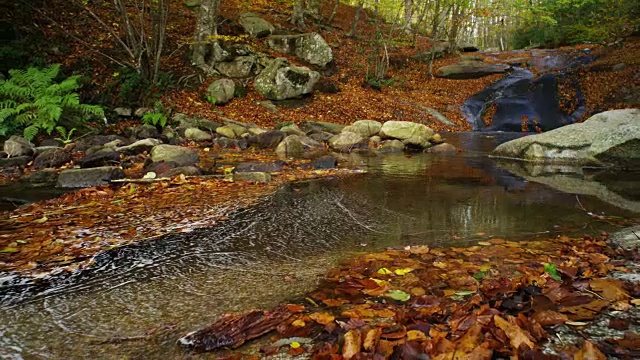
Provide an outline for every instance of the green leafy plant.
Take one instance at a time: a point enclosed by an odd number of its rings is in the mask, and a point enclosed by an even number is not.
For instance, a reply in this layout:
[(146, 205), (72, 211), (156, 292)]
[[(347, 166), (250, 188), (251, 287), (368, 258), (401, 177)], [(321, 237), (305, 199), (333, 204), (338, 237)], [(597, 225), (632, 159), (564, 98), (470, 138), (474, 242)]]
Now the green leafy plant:
[(67, 134), (67, 129), (61, 126), (56, 126), (56, 130), (60, 136), (61, 137), (56, 137), (55, 140), (57, 140), (63, 143), (64, 144), (68, 144), (72, 142), (72, 137), (73, 133), (77, 130), (76, 128), (72, 128)]
[(161, 101), (157, 101), (154, 106), (154, 111), (145, 114), (142, 119), (143, 123), (148, 125), (159, 126), (163, 128), (167, 125), (167, 121), (170, 111), (166, 109)]
[(81, 104), (79, 94), (74, 91), (80, 87), (78, 81), (81, 76), (73, 76), (57, 81), (60, 71), (60, 64), (55, 64), (43, 69), (31, 68), (24, 70), (10, 70), (8, 79), (0, 81), (0, 135), (7, 135), (23, 128), (23, 136), (30, 141), (43, 130), (50, 135), (56, 128), (61, 119), (67, 117), (80, 116), (85, 120), (93, 116), (104, 117), (104, 112), (101, 107), (94, 105)]

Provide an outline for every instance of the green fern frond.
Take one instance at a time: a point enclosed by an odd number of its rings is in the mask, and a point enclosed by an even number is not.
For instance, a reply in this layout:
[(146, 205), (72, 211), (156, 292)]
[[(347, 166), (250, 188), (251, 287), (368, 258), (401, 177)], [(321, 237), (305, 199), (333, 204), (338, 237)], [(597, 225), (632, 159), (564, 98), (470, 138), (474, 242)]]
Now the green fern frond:
[(39, 129), (37, 125), (31, 125), (27, 127), (26, 127), (23, 132), (23, 137), (28, 140), (30, 141), (39, 133)]

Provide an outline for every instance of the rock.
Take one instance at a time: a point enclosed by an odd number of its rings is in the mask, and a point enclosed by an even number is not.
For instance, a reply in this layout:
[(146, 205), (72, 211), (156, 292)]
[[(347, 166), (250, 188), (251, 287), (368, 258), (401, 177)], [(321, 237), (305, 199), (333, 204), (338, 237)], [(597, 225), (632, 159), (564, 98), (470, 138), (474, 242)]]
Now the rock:
[(39, 147), (43, 147), (47, 146), (54, 147), (60, 147), (64, 146), (64, 143), (62, 141), (55, 139), (48, 138), (43, 140), (39, 143)]
[(63, 147), (57, 146), (39, 146), (34, 148), (34, 154), (36, 157), (42, 153), (48, 150), (57, 149), (63, 149)]
[(223, 75), (227, 77), (234, 78), (242, 78), (251, 77), (253, 68), (256, 64), (256, 58), (253, 56), (240, 56), (228, 62), (220, 62), (215, 65), (215, 69)]
[(134, 137), (137, 139), (156, 138), (159, 136), (159, 132), (157, 128), (155, 126), (147, 124), (137, 126), (134, 130)]
[(328, 141), (336, 134), (334, 134), (327, 132), (321, 131), (323, 132), (315, 132), (310, 134), (309, 137), (310, 138), (321, 143), (328, 143)]
[(416, 150), (422, 150), (427, 148), (431, 146), (431, 143), (421, 136), (413, 136), (408, 139), (402, 141), (405, 146), (407, 149)]
[(179, 128), (185, 129), (190, 128), (198, 128), (202, 130), (215, 131), (215, 129), (221, 125), (210, 120), (201, 118), (189, 117), (186, 115), (181, 113), (177, 113), (172, 117), (173, 121), (178, 122), (179, 124)]
[(510, 69), (510, 65), (503, 64), (489, 63), (481, 61), (461, 61), (461, 62), (439, 68), (435, 75), (438, 77), (456, 79), (472, 79), (494, 74), (503, 73)]
[(365, 138), (358, 134), (351, 132), (341, 132), (341, 133), (332, 137), (329, 141), (329, 145), (333, 150), (344, 152), (348, 152), (355, 148), (363, 147), (365, 142)]
[(160, 162), (150, 162), (144, 169), (146, 173), (152, 172), (156, 174), (157, 177), (167, 177), (166, 174), (170, 171), (174, 169), (179, 167), (177, 163), (173, 162), (168, 162), (162, 161)]
[(514, 158), (519, 158), (533, 162), (608, 165), (627, 167), (640, 167), (640, 109), (627, 109), (625, 110), (614, 110), (596, 114), (582, 123), (572, 124), (544, 133), (525, 137), (507, 142), (497, 147), (493, 153), (498, 156)]
[(300, 140), (304, 146), (305, 150), (314, 150), (321, 149), (324, 147), (322, 143), (315, 140), (309, 137), (305, 136), (300, 136)]
[(444, 143), (444, 141), (441, 136), (441, 135), (436, 133), (431, 136), (431, 138), (429, 138), (429, 142), (433, 144), (440, 144)]
[(95, 136), (90, 136), (82, 139), (75, 142), (75, 146), (74, 150), (84, 152), (93, 147), (97, 147), (102, 148), (106, 144), (117, 140), (121, 140), (121, 145), (125, 145), (130, 143), (129, 140), (121, 136), (115, 135), (97, 135)]
[(62, 171), (59, 175), (57, 183), (57, 187), (66, 188), (75, 188), (107, 185), (111, 180), (120, 179), (125, 177), (124, 171), (120, 167), (107, 166), (105, 167), (100, 167), (84, 169), (71, 169)]
[(338, 161), (335, 157), (328, 155), (319, 158), (315, 160), (310, 164), (313, 169), (320, 170), (333, 169), (337, 167), (338, 163)]
[(457, 153), (457, 148), (454, 146), (450, 144), (446, 143), (443, 143), (436, 145), (427, 149), (426, 152), (438, 154), (447, 154), (451, 155)]
[(19, 166), (24, 166), (31, 162), (31, 156), (14, 156), (16, 157), (6, 158), (0, 158), (0, 168)]
[(234, 96), (235, 88), (235, 83), (230, 79), (220, 79), (215, 81), (208, 87), (207, 94), (207, 99), (215, 105), (221, 105), (225, 104), (231, 100)]
[(299, 155), (303, 153), (305, 149), (303, 144), (300, 139), (299, 135), (289, 135), (282, 140), (278, 145), (276, 149), (276, 153), (281, 156), (286, 156), (286, 157)]
[(614, 65), (612, 68), (613, 71), (618, 72), (623, 70), (628, 66), (624, 63), (621, 63)]
[(111, 148), (104, 148), (86, 156), (79, 162), (80, 168), (87, 168), (109, 166), (119, 164), (120, 157), (120, 153)]
[(430, 138), (434, 132), (433, 130), (422, 124), (405, 121), (387, 121), (382, 126), (380, 130), (380, 136), (384, 138), (390, 138), (402, 140), (408, 139), (414, 136), (420, 136), (426, 139)]
[(167, 177), (171, 178), (179, 175), (192, 176), (198, 176), (202, 175), (202, 171), (198, 168), (194, 166), (183, 166), (181, 167), (176, 167), (172, 169), (169, 170), (163, 174), (163, 177)]
[(322, 77), (315, 85), (313, 90), (318, 91), (322, 93), (335, 94), (341, 92), (339, 85), (335, 82), (327, 78)]
[(380, 136), (371, 136), (369, 139), (369, 147), (375, 149), (379, 146), (382, 140)]
[(48, 168), (37, 171), (31, 173), (22, 178), (21, 181), (27, 182), (33, 184), (37, 184), (56, 185), (58, 178), (58, 173), (53, 169)]
[(269, 173), (259, 172), (235, 172), (233, 176), (234, 181), (247, 181), (261, 183), (268, 182), (272, 181), (272, 177)]
[(266, 101), (258, 101), (257, 103), (272, 113), (276, 114), (280, 114), (280, 112), (275, 104), (269, 100), (264, 100)]
[(631, 227), (625, 228), (614, 233), (609, 236), (608, 241), (616, 246), (626, 250), (635, 250), (640, 249), (640, 225), (636, 225)]
[(286, 137), (285, 133), (279, 130), (270, 130), (250, 138), (249, 141), (250, 145), (254, 146), (261, 149), (271, 148), (275, 149), (282, 140)]
[(382, 126), (380, 122), (372, 120), (359, 120), (348, 126), (343, 128), (342, 132), (352, 132), (358, 134), (363, 137), (367, 138), (378, 134)]
[(209, 133), (199, 129), (195, 128), (189, 128), (185, 130), (185, 138), (190, 140), (201, 141), (207, 141), (212, 140), (212, 135)]
[(188, 166), (196, 164), (199, 160), (198, 155), (189, 149), (180, 146), (168, 145), (163, 144), (155, 146), (151, 151), (150, 156), (151, 161), (155, 162), (159, 162), (163, 161), (168, 162), (175, 162), (179, 166)]
[(240, 14), (238, 21), (247, 33), (254, 37), (259, 38), (265, 37), (270, 35), (276, 29), (273, 25), (267, 21), (261, 18), (254, 13), (248, 12)]
[(71, 161), (72, 157), (70, 153), (61, 148), (51, 148), (53, 149), (48, 149), (42, 152), (35, 158), (34, 162), (34, 166), (38, 168), (45, 168), (58, 167), (63, 165)]
[(284, 126), (283, 126), (278, 129), (288, 135), (295, 135), (304, 136), (307, 134), (301, 130), (296, 124), (289, 124)]
[(151, 138), (139, 140), (129, 145), (118, 147), (117, 146), (116, 151), (125, 154), (130, 155), (134, 155), (146, 152), (148, 152), (155, 146), (162, 144), (161, 140)]
[(228, 124), (230, 125), (227, 125), (216, 128), (216, 133), (227, 138), (234, 139), (239, 137), (245, 133), (247, 133), (247, 129), (241, 126), (232, 124)]
[(256, 136), (267, 132), (268, 130), (256, 127), (252, 127), (247, 129), (249, 134), (253, 136)]
[(252, 123), (247, 123), (223, 117), (222, 119), (225, 126), (226, 125), (232, 125), (239, 126), (246, 129), (254, 127), (256, 127), (258, 126)]
[(300, 124), (300, 128), (308, 134), (312, 132), (327, 132), (335, 135), (340, 133), (345, 126), (343, 125), (325, 122), (305, 121)]
[(265, 173), (278, 172), (282, 170), (282, 167), (285, 163), (281, 161), (278, 161), (269, 163), (263, 162), (252, 162), (240, 163), (234, 168), (234, 172), (246, 173), (251, 172), (263, 172)]
[(121, 107), (118, 107), (113, 109), (113, 111), (120, 117), (131, 117), (132, 115), (132, 109), (130, 108)]
[(140, 107), (142, 108), (137, 108), (134, 113), (134, 116), (140, 118), (145, 117), (143, 116), (149, 113), (153, 113), (154, 111), (153, 109), (144, 107)]
[(402, 141), (393, 139), (394, 140), (386, 140), (381, 142), (378, 151), (381, 152), (385, 153), (400, 152), (404, 151), (404, 145)]
[(462, 52), (478, 52), (480, 49), (476, 46), (470, 43), (466, 43), (464, 42), (459, 44), (458, 45), (458, 50)]
[(323, 38), (317, 33), (306, 33), (308, 34), (290, 35), (275, 35), (271, 36), (267, 39), (267, 43), (270, 48), (276, 51), (287, 54), (294, 55), (304, 60), (313, 65), (317, 65), (323, 67), (333, 60), (332, 50)]
[(30, 156), (34, 155), (35, 151), (34, 145), (24, 138), (19, 136), (14, 135), (7, 139), (4, 143), (3, 149), (6, 154), (10, 157), (26, 156)]
[(254, 79), (254, 86), (260, 95), (268, 99), (275, 100), (281, 100), (295, 98), (308, 93), (312, 92), (314, 86), (320, 77), (320, 74), (305, 67), (292, 66), (285, 58), (278, 58), (271, 61), (267, 67)]

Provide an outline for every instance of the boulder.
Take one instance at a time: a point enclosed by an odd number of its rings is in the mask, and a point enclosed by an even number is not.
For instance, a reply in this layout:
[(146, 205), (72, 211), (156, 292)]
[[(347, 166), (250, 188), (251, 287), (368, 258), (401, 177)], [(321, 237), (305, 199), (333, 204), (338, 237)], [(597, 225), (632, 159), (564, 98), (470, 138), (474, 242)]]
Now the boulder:
[(111, 143), (116, 140), (120, 140), (121, 144), (125, 145), (130, 143), (130, 141), (124, 137), (116, 135), (98, 135), (94, 136), (89, 136), (75, 142), (75, 151), (86, 151), (91, 148), (96, 147), (102, 148), (106, 144)]
[(296, 124), (290, 124), (288, 125), (283, 126), (278, 129), (288, 135), (295, 135), (304, 136), (307, 134), (299, 128)]
[(246, 133), (247, 133), (247, 129), (239, 125), (231, 124), (229, 124), (216, 128), (216, 133), (227, 138), (233, 139), (237, 138)]
[(238, 21), (247, 33), (254, 37), (259, 38), (265, 37), (270, 35), (276, 29), (273, 25), (267, 21), (263, 19), (254, 13), (248, 12), (240, 14)]
[(640, 109), (625, 109), (608, 111), (594, 115), (582, 123), (572, 124), (541, 134), (528, 136), (507, 142), (497, 147), (493, 153), (498, 156), (523, 159), (529, 161), (538, 162), (605, 165), (615, 165), (625, 167), (640, 167)]
[(248, 55), (250, 56), (241, 56), (237, 57), (231, 61), (225, 62), (220, 62), (215, 65), (215, 69), (223, 75), (227, 77), (234, 78), (244, 78), (252, 76), (252, 71), (256, 64), (256, 57)]
[(616, 246), (626, 250), (640, 250), (640, 225), (636, 225), (629, 227), (625, 228), (614, 233), (609, 237), (608, 241)]
[(320, 149), (324, 147), (322, 143), (311, 138), (306, 136), (300, 136), (300, 140), (304, 146), (305, 150), (315, 150)]
[(381, 152), (385, 153), (400, 152), (404, 151), (404, 145), (402, 141), (393, 139), (394, 140), (386, 140), (381, 142), (378, 151)]
[(34, 145), (24, 138), (19, 136), (14, 135), (7, 139), (4, 143), (3, 147), (4, 151), (9, 157), (28, 156), (33, 156), (35, 152), (35, 148)]
[(309, 135), (309, 139), (310, 138), (321, 143), (328, 143), (328, 141), (336, 134), (334, 134), (327, 132), (314, 132)]
[(149, 113), (153, 113), (154, 111), (153, 109), (145, 107), (140, 107), (142, 108), (137, 108), (134, 113), (134, 116), (140, 118)]
[(132, 109), (130, 108), (122, 107), (118, 107), (113, 109), (117, 116), (122, 117), (131, 117), (132, 115)]
[(294, 55), (313, 65), (317, 65), (323, 67), (333, 60), (332, 50), (323, 38), (317, 33), (306, 33), (308, 34), (290, 35), (277, 35), (271, 36), (267, 39), (267, 43), (270, 48), (276, 51), (287, 54)]
[(281, 100), (299, 97), (299, 96), (310, 93), (320, 77), (320, 74), (305, 67), (292, 66), (285, 58), (278, 58), (271, 61), (267, 67), (254, 79), (254, 86), (260, 95), (268, 99), (275, 100)]
[(478, 52), (480, 49), (475, 45), (470, 43), (464, 42), (458, 44), (458, 50), (462, 52)]
[(24, 166), (31, 162), (31, 156), (15, 156), (17, 157), (4, 158), (0, 158), (0, 168), (9, 167), (20, 166)]
[(235, 84), (232, 80), (228, 79), (220, 79), (215, 81), (208, 87), (207, 94), (207, 99), (215, 105), (221, 105), (225, 104), (231, 100), (234, 96), (235, 88)]
[(471, 79), (483, 77), (489, 75), (503, 73), (510, 69), (510, 66), (505, 64), (490, 63), (482, 61), (461, 61), (461, 62), (454, 64), (441, 67), (437, 70), (436, 75), (438, 77), (456, 79)]
[(285, 133), (279, 130), (271, 130), (249, 138), (249, 144), (258, 148), (262, 149), (271, 148), (275, 149), (282, 140), (286, 137)]
[(355, 148), (359, 148), (365, 146), (365, 138), (358, 134), (351, 132), (341, 132), (341, 133), (332, 137), (329, 141), (329, 145), (333, 150), (344, 152), (348, 152)]
[(429, 142), (432, 144), (440, 144), (444, 143), (444, 141), (441, 136), (442, 135), (435, 133), (437, 134), (433, 134), (429, 139)]
[(457, 148), (454, 146), (450, 144), (446, 143), (440, 143), (442, 144), (434, 145), (434, 146), (427, 149), (426, 152), (430, 153), (441, 154), (452, 155), (457, 153)]
[(243, 139), (232, 139), (224, 137), (221, 137), (214, 139), (212, 144), (221, 148), (239, 149), (243, 147), (242, 146), (241, 142), (247, 142)]
[(61, 141), (57, 139), (54, 139), (48, 138), (43, 140), (39, 143), (39, 147), (43, 147), (47, 146), (54, 147), (63, 147), (64, 145), (65, 144)]
[(263, 172), (265, 173), (278, 172), (282, 170), (282, 167), (285, 163), (281, 161), (277, 161), (275, 162), (252, 162), (240, 163), (234, 168), (234, 172), (239, 172), (243, 173), (252, 172)]
[(146, 152), (148, 152), (155, 146), (162, 144), (161, 140), (151, 138), (139, 140), (129, 145), (118, 147), (117, 146), (116, 151), (125, 154), (130, 155), (134, 155)]
[(233, 181), (247, 181), (261, 183), (268, 182), (272, 181), (272, 177), (269, 173), (259, 172), (238, 172), (233, 174)]
[(304, 145), (300, 139), (299, 135), (289, 135), (282, 140), (278, 145), (276, 149), (276, 153), (281, 156), (294, 156), (302, 154), (305, 150)]
[(414, 136), (402, 141), (405, 146), (407, 149), (416, 150), (422, 150), (427, 148), (431, 146), (430, 142), (422, 136)]
[(53, 148), (42, 151), (35, 159), (34, 162), (34, 166), (38, 168), (45, 168), (58, 167), (63, 165), (71, 161), (72, 157), (70, 153), (61, 148)]
[(171, 162), (162, 161), (160, 162), (152, 162), (148, 164), (144, 168), (146, 173), (152, 172), (156, 174), (156, 177), (167, 177), (166, 174), (170, 171), (174, 169), (179, 167), (177, 163)]
[(252, 127), (247, 129), (249, 134), (252, 136), (256, 136), (267, 132), (268, 130), (256, 127)]
[(185, 130), (185, 135), (184, 135), (186, 139), (198, 141), (207, 141), (212, 140), (212, 135), (209, 133), (199, 129), (195, 128), (189, 128)]
[(191, 128), (198, 128), (202, 130), (206, 130), (213, 131), (221, 125), (210, 120), (201, 118), (194, 117), (190, 117), (186, 115), (181, 113), (177, 113), (172, 117), (173, 121), (178, 122), (180, 128), (184, 129)]
[(197, 167), (193, 166), (183, 166), (179, 167), (176, 167), (167, 171), (163, 173), (163, 177), (167, 177), (171, 178), (179, 175), (192, 176), (198, 176), (202, 175), (202, 171)]
[(58, 173), (53, 169), (48, 168), (37, 171), (32, 172), (21, 179), (21, 181), (27, 182), (33, 184), (37, 184), (56, 185), (58, 178)]
[(328, 155), (319, 158), (315, 160), (311, 163), (311, 167), (316, 170), (322, 170), (333, 169), (337, 167), (338, 161), (335, 157)]
[(434, 131), (425, 125), (406, 121), (387, 121), (382, 126), (380, 130), (380, 136), (384, 138), (389, 138), (401, 140), (405, 140), (415, 136), (420, 136), (426, 139), (430, 138), (434, 133)]
[(156, 138), (160, 135), (158, 130), (155, 126), (147, 124), (137, 126), (134, 130), (134, 137), (137, 139)]
[(120, 167), (107, 166), (105, 167), (100, 167), (84, 169), (71, 169), (62, 171), (58, 176), (57, 187), (66, 188), (75, 188), (107, 185), (111, 180), (120, 179), (125, 177), (124, 171)]
[(112, 148), (104, 148), (86, 156), (81, 160), (79, 162), (80, 167), (85, 168), (99, 167), (116, 165), (119, 164), (120, 157), (120, 153), (116, 151)]
[(344, 128), (343, 128), (342, 132), (352, 132), (358, 134), (363, 137), (367, 138), (378, 134), (382, 126), (380, 122), (372, 120), (358, 120), (352, 124)]
[(327, 132), (335, 135), (340, 133), (345, 126), (343, 125), (325, 122), (305, 121), (300, 124), (300, 128), (308, 134), (314, 132)]
[(155, 162), (159, 162), (163, 161), (168, 162), (173, 162), (180, 166), (188, 166), (196, 164), (199, 160), (198, 155), (191, 150), (187, 148), (179, 146), (161, 144), (156, 146), (151, 150), (150, 157), (151, 161)]

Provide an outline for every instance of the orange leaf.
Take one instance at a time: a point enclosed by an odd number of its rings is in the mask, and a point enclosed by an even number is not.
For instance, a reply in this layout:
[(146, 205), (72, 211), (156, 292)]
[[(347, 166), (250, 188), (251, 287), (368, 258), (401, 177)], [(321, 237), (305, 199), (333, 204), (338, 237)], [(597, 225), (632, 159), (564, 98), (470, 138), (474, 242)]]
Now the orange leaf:
[(362, 344), (361, 333), (357, 330), (349, 330), (344, 336), (344, 345), (342, 353), (344, 359), (349, 359), (353, 357), (360, 352), (360, 349)]
[(588, 341), (584, 341), (582, 348), (574, 355), (574, 360), (605, 360), (606, 358), (605, 356), (595, 345)]
[(496, 326), (503, 330), (509, 339), (513, 348), (517, 349), (523, 344), (527, 345), (530, 348), (534, 348), (535, 345), (531, 336), (527, 331), (511, 323), (496, 314), (494, 317), (494, 322)]
[(334, 316), (326, 312), (321, 312), (323, 313), (314, 313), (308, 316), (311, 318), (311, 319), (322, 325), (326, 325), (333, 322), (336, 318)]

